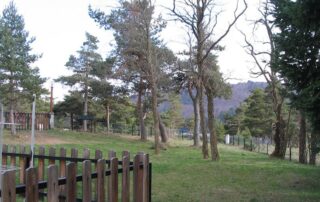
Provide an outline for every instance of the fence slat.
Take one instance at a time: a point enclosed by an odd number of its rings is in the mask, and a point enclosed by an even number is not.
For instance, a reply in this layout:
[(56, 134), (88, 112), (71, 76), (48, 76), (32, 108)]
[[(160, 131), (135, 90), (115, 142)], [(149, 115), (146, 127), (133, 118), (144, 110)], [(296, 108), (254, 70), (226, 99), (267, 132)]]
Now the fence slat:
[(99, 159), (97, 165), (97, 201), (100, 202), (104, 202), (105, 200), (105, 169), (106, 161), (103, 159)]
[[(2, 154), (2, 165), (5, 166), (7, 165), (7, 155)], [(4, 144), (2, 147), (2, 152), (6, 152), (7, 154), (8, 150), (8, 145)]]
[(48, 202), (58, 202), (59, 200), (59, 194), (58, 177), (58, 169), (57, 165), (50, 165), (48, 168)]
[(82, 187), (83, 201), (91, 201), (92, 195), (91, 182), (91, 161), (89, 160), (84, 160), (82, 166)]
[[(59, 176), (61, 177), (65, 177), (66, 175), (66, 160), (60, 160), (59, 171)], [(66, 149), (64, 148), (60, 148), (60, 157), (66, 157)], [(61, 195), (65, 195), (65, 185), (61, 185), (59, 188), (60, 192)]]
[[(19, 157), (19, 165), (20, 169), (19, 174), (19, 181), (20, 183), (24, 183), (25, 181), (25, 177), (26, 161), (27, 161), (25, 157)], [(26, 147), (24, 145), (20, 145), (20, 152), (21, 154), (25, 154), (26, 152)]]
[(111, 173), (109, 183), (110, 183), (109, 186), (110, 187), (109, 192), (109, 200), (107, 201), (114, 202), (118, 202), (118, 159), (115, 157), (110, 159), (110, 169)]
[(122, 170), (123, 168), (122, 177), (122, 202), (129, 202), (130, 200), (130, 165), (130, 156), (129, 152), (125, 151), (124, 151), (122, 155)]
[[(93, 185), (92, 189), (94, 193), (93, 195), (95, 198), (96, 200), (97, 198), (97, 190), (98, 184), (97, 186), (98, 180), (96, 179), (92, 179), (93, 182), (92, 187)], [(95, 159), (102, 159), (102, 151), (100, 150), (95, 150)], [(94, 169), (96, 173), (97, 171), (97, 165), (98, 161), (94, 163)]]
[(149, 183), (149, 156), (148, 154), (144, 154), (143, 165), (143, 201), (146, 202), (149, 200), (149, 185), (148, 187)]
[[(44, 178), (45, 169), (45, 165), (44, 158), (38, 158), (38, 176), (39, 180), (43, 180)], [(39, 155), (45, 155), (45, 148), (44, 146), (40, 146), (39, 149)]]
[(66, 175), (66, 201), (68, 202), (72, 202), (76, 201), (76, 167), (75, 163), (72, 162), (67, 164)]
[[(56, 154), (56, 149), (52, 147), (50, 147), (49, 150), (49, 156), (55, 156)], [(49, 163), (50, 165), (55, 164), (55, 160), (53, 159), (49, 159)]]
[(90, 150), (87, 148), (86, 147), (83, 151), (83, 158), (88, 159), (90, 158)]
[(143, 200), (143, 170), (140, 166), (143, 162), (143, 158), (145, 157), (141, 154), (137, 154), (134, 159), (134, 163), (133, 180), (134, 185), (133, 190), (133, 201), (136, 202), (142, 202)]
[(16, 200), (16, 195), (15, 178), (15, 171), (13, 170), (9, 171), (7, 171), (3, 173), (1, 177), (2, 179), (1, 185), (2, 189), (2, 193), (1, 191), (2, 197), (2, 201), (5, 202), (15, 202)]
[[(10, 159), (10, 165), (15, 167), (16, 165), (16, 156), (11, 156)], [(16, 146), (15, 145), (11, 145), (11, 151), (12, 153), (16, 153)]]
[(38, 191), (38, 180), (37, 169), (35, 168), (28, 168), (26, 171), (26, 197), (25, 201), (28, 202), (38, 202), (39, 198)]

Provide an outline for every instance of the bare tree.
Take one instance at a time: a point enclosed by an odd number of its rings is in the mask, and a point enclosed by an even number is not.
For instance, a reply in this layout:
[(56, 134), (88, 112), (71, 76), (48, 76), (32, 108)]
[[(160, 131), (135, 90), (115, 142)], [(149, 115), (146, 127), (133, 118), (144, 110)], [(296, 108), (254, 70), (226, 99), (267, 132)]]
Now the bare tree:
[[(185, 0), (179, 1), (173, 0), (173, 8), (170, 9), (175, 19), (184, 24), (191, 32), (195, 40), (194, 46), (196, 47), (196, 54), (195, 59), (197, 67), (197, 77), (195, 81), (196, 89), (199, 94), (200, 124), (203, 142), (202, 148), (203, 158), (207, 159), (209, 156), (207, 134), (207, 128), (205, 122), (205, 114), (203, 98), (204, 88), (203, 77), (205, 68), (204, 63), (211, 52), (217, 48), (221, 40), (225, 38), (240, 17), (243, 15), (247, 8), (247, 4), (245, 0), (243, 0), (244, 6), (241, 10), (239, 7), (239, 0), (237, 2), (236, 7), (233, 13), (233, 18), (222, 33), (217, 38), (216, 30), (218, 23), (218, 18), (222, 12), (216, 12), (213, 10), (217, 7), (214, 0)], [(211, 145), (212, 151), (218, 151), (217, 145)], [(217, 155), (213, 155), (211, 160), (217, 160)], [(214, 134), (210, 132), (210, 135), (214, 136)]]
[[(283, 108), (284, 100), (283, 92), (284, 88), (281, 84), (280, 78), (275, 70), (274, 65), (276, 65), (276, 56), (274, 38), (274, 24), (272, 19), (271, 11), (271, 7), (270, 0), (265, 0), (258, 9), (260, 15), (259, 19), (253, 21), (252, 26), (252, 34), (253, 38), (251, 41), (248, 37), (244, 32), (240, 31), (244, 38), (246, 51), (252, 58), (256, 67), (258, 68), (258, 71), (252, 71), (251, 73), (256, 76), (263, 76), (268, 84), (271, 92), (273, 105), (273, 109), (276, 119), (274, 127), (275, 127), (274, 137), (275, 147), (272, 156), (283, 158), (285, 157), (286, 150), (287, 144), (286, 123), (284, 119), (284, 112)], [(265, 40), (261, 39), (256, 39), (257, 35), (257, 31), (263, 28), (267, 36)]]

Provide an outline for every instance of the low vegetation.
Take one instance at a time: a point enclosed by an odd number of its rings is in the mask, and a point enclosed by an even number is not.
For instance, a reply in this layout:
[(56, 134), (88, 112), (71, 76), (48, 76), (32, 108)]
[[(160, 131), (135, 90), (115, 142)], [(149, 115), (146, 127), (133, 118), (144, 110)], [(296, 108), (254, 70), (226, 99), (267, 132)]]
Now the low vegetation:
[[(154, 155), (154, 151), (151, 147), (152, 143), (148, 141), (142, 143), (137, 136), (108, 136), (101, 134), (83, 133), (79, 133), (68, 131), (50, 131), (47, 133), (37, 134), (36, 140), (37, 144), (51, 144), (55, 143), (68, 149), (68, 153), (74, 147), (79, 149), (88, 148), (92, 150), (98, 149), (102, 150), (105, 157), (109, 150), (115, 150), (118, 155), (124, 150), (128, 150), (132, 153), (143, 151), (150, 154), (151, 160), (153, 164), (152, 193), (152, 197), (153, 201), (221, 201), (320, 201), (320, 184), (319, 180), (320, 176), (319, 167), (304, 165), (293, 162), (271, 158), (266, 155), (242, 150), (236, 147), (228, 146), (219, 144), (219, 148), (221, 152), (221, 160), (216, 162), (205, 160), (201, 158), (200, 148), (191, 147), (192, 142), (189, 140), (172, 140), (169, 145), (170, 148), (159, 155)], [(26, 144), (28, 141), (28, 134), (21, 134), (14, 139), (7, 134), (5, 138), (5, 143), (9, 142), (12, 144), (16, 142), (20, 144), (22, 139)]]

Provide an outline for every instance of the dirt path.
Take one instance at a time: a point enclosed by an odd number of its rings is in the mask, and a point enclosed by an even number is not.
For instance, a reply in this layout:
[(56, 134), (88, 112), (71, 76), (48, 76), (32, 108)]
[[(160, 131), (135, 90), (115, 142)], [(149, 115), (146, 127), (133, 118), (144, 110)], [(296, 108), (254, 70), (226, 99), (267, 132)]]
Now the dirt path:
[[(63, 144), (72, 143), (59, 137), (51, 136), (45, 133), (41, 133), (37, 132), (36, 135), (35, 139), (35, 143), (38, 145), (48, 145)], [(30, 144), (31, 140), (30, 134), (26, 133), (18, 133), (17, 135), (13, 136), (9, 135), (5, 135), (4, 140), (4, 144), (22, 144), (26, 145)]]

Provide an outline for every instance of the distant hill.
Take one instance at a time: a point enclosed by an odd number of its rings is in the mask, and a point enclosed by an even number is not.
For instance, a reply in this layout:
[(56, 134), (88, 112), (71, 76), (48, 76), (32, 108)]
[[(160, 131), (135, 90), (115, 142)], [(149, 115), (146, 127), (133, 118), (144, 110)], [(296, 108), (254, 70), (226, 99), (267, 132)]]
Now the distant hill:
[[(215, 99), (215, 115), (218, 116), (222, 113), (220, 112), (234, 111), (239, 105), (242, 101), (243, 101), (250, 95), (251, 91), (257, 88), (261, 88), (264, 89), (267, 85), (267, 83), (263, 82), (255, 82), (249, 81), (245, 83), (241, 83), (233, 84), (231, 85), (232, 89), (232, 94), (231, 98), (227, 100), (223, 99)], [(193, 106), (192, 101), (188, 93), (186, 90), (182, 92), (181, 93), (182, 113), (185, 118), (189, 118), (192, 117), (193, 113)]]

